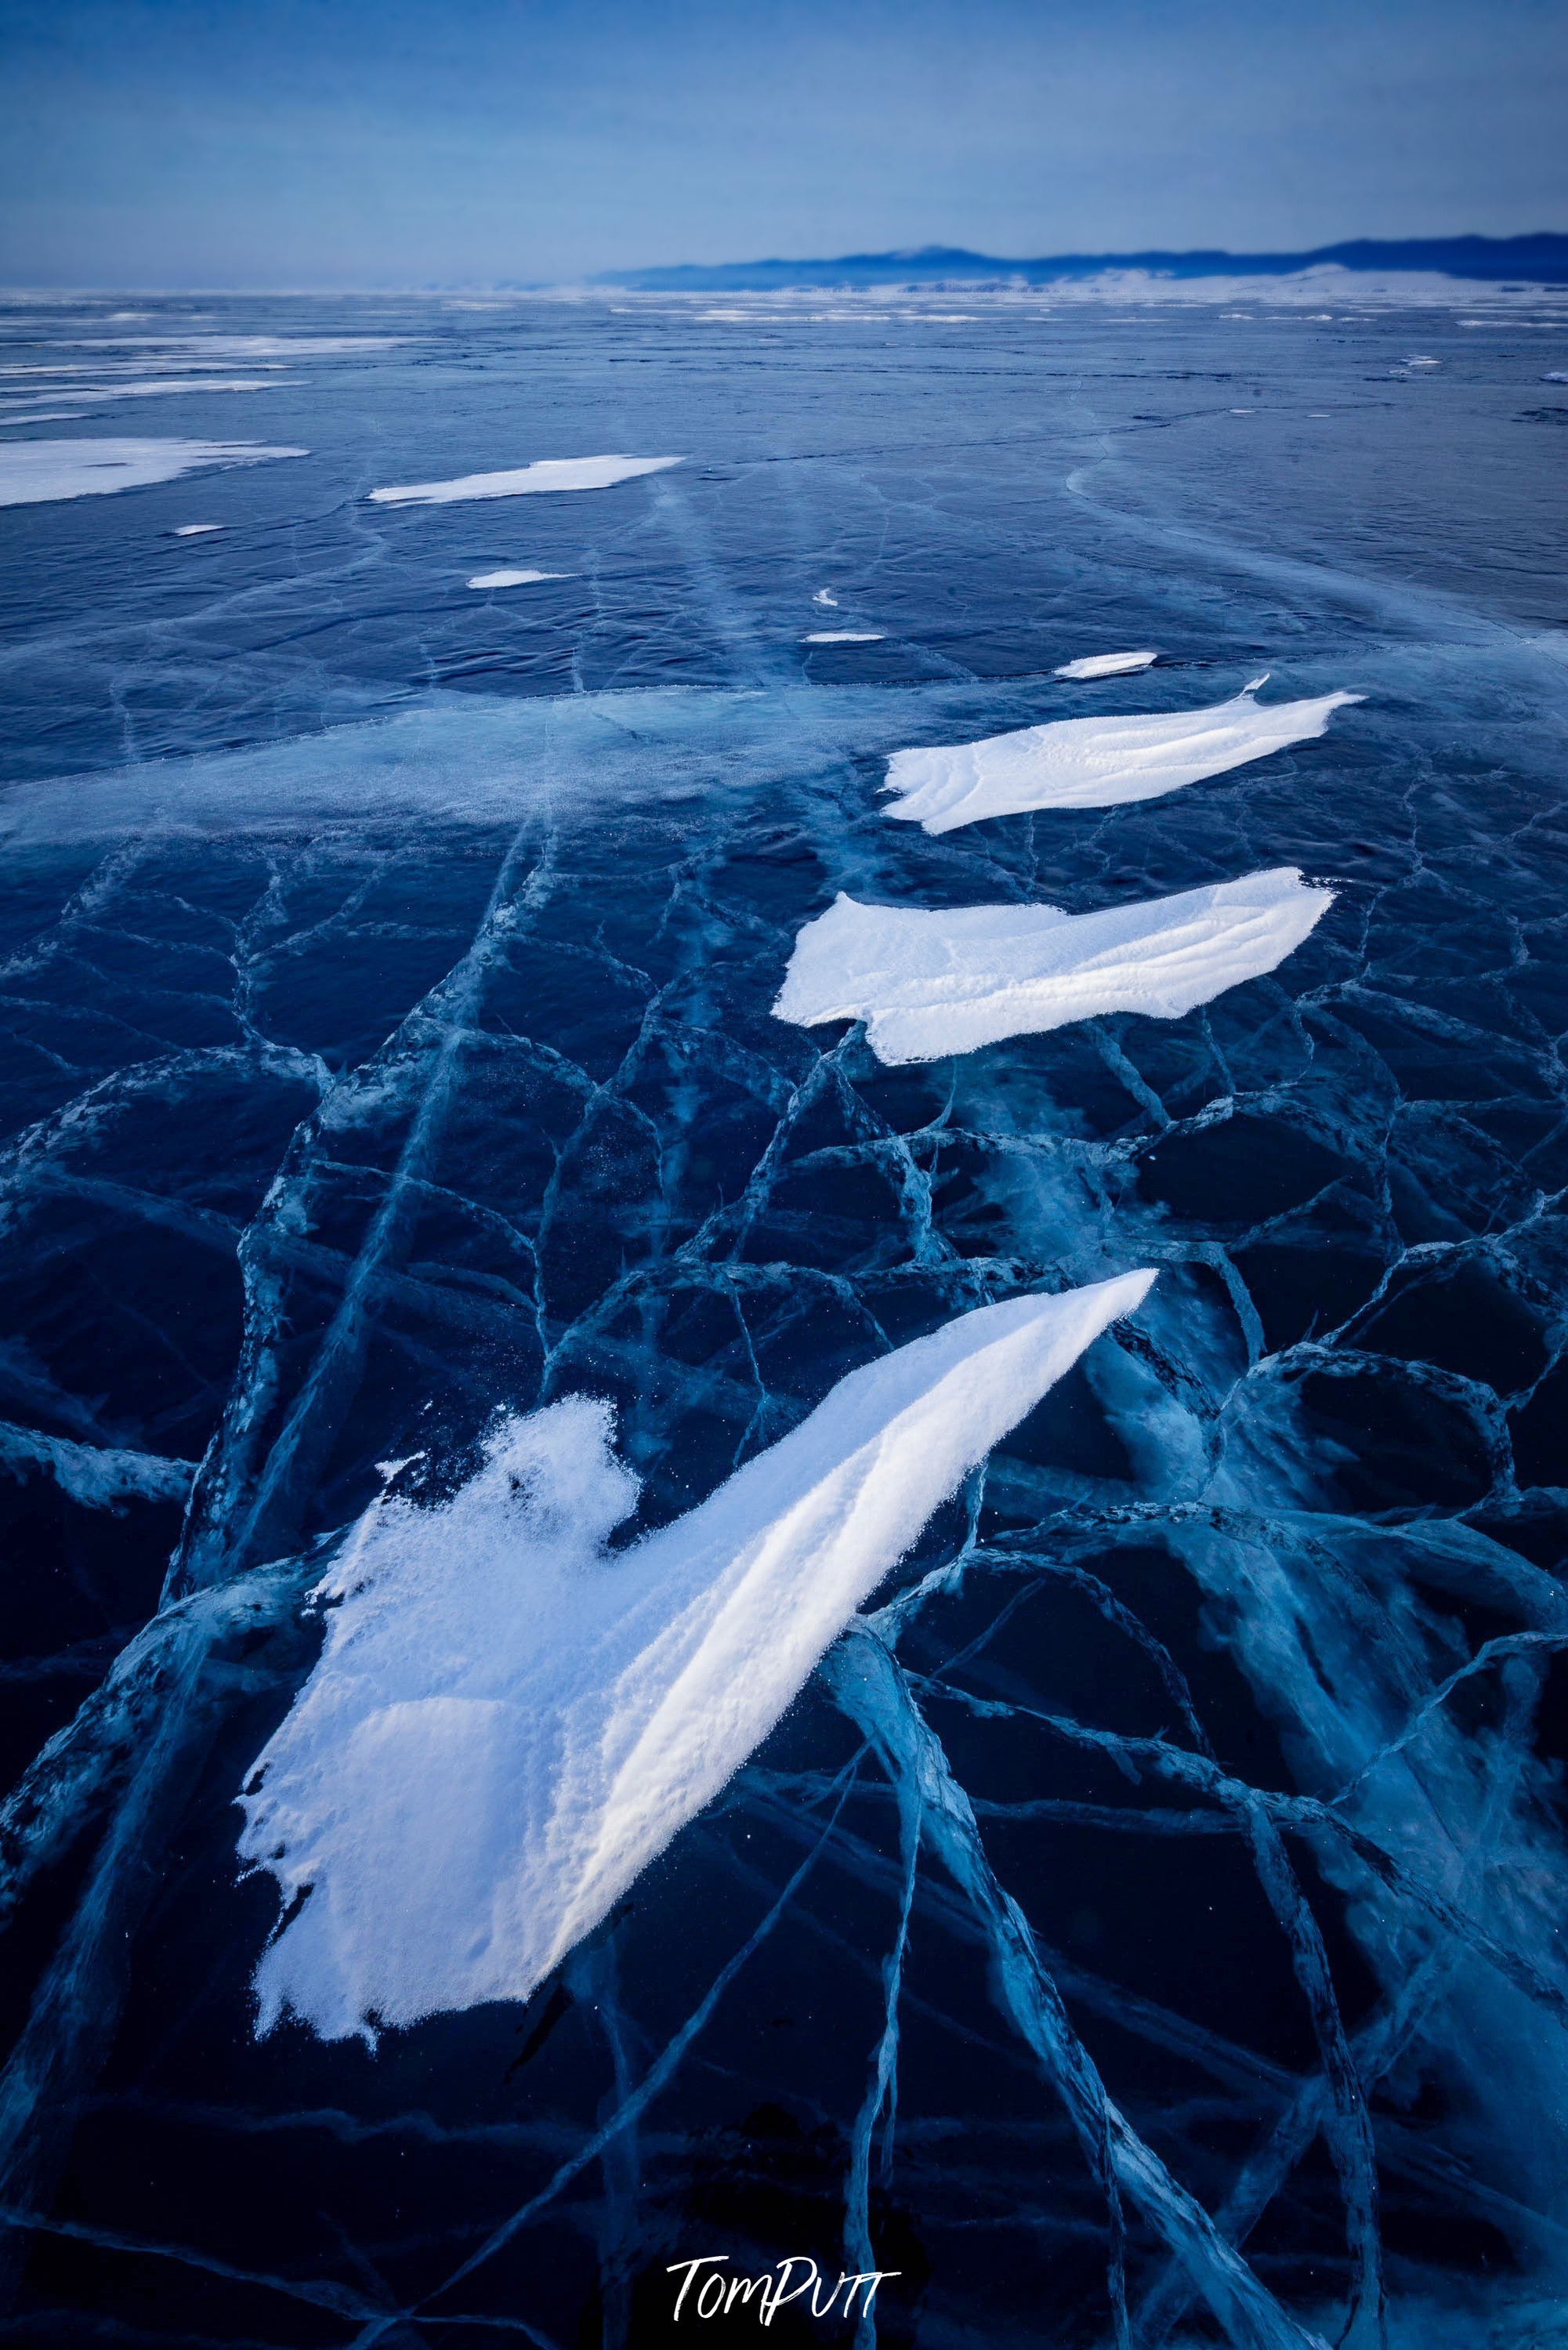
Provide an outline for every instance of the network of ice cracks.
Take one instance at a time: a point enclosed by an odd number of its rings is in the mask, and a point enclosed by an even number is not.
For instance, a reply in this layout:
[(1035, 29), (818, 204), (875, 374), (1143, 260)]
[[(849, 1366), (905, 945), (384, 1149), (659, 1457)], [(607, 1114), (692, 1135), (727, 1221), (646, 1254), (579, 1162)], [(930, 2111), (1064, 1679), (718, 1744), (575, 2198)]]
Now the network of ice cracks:
[[(188, 806), (274, 794), (271, 817), (200, 837), (150, 827), (94, 857), (60, 919), (10, 962), (7, 998), (36, 1051), (40, 1115), (7, 1155), (3, 1243), (10, 1292), (91, 1282), (106, 1353), (159, 1359), (160, 1413), (131, 1432), (14, 1352), (10, 1393), (76, 1434), (5, 1441), (88, 1508), (130, 1510), (192, 1479), (163, 1604), (25, 1775), (3, 1815), (6, 1911), (65, 1857), (89, 1855), (0, 2091), (5, 2208), (47, 2232), (51, 2185), (127, 1996), (128, 1952), (190, 1793), (243, 1757), (306, 1672), (317, 1636), (306, 1606), (417, 1390), (443, 1440), (573, 1393), (610, 1396), (657, 1518), (795, 1425), (829, 1376), (979, 1303), (1158, 1264), (1150, 1302), (1086, 1359), (1076, 1442), (1000, 1447), (818, 1676), (849, 1734), (768, 1746), (693, 1834), (735, 1907), (682, 1917), (718, 1970), (681, 2019), (643, 2018), (631, 1921), (612, 1922), (569, 1960), (560, 1995), (601, 2036), (600, 2105), (580, 2126), (496, 2133), (515, 2199), (406, 2298), (354, 2262), (255, 2278), (372, 2342), (483, 2303), (485, 2275), (593, 2180), (607, 2306), (641, 2257), (637, 2180), (693, 2159), (701, 2126), (656, 2125), (781, 1935), (877, 2004), (843, 2155), (845, 2262), (868, 2270), (892, 2195), (986, 2211), (1022, 2196), (1067, 2278), (1097, 2265), (1108, 2340), (1373, 2343), (1387, 2323), (1440, 2339), (1419, 2251), (1384, 2252), (1379, 2202), (1479, 2216), (1513, 2250), (1545, 2326), (1563, 2265), (1568, 1983), (1558, 1929), (1568, 1884), (1532, 1725), (1568, 1604), (1527, 1552), (1552, 1480), (1540, 1434), (1561, 1347), (1562, 1240), (1544, 1180), (1561, 1127), (1561, 1069), (1531, 990), (1529, 925), (1549, 920), (1523, 846), (1483, 874), (1462, 820), (1415, 806), (1379, 879), (1284, 971), (1171, 1026), (1108, 1020), (910, 1074), (880, 1070), (856, 1028), (823, 1050), (768, 1014), (798, 923), (837, 886), (871, 893), (907, 867), (861, 818), (866, 722), (815, 699), (587, 696), (550, 718), (434, 713), (388, 751), (389, 730), (192, 770)], [(1120, 1849), (1238, 1855), (1298, 1988), (1304, 2044), (1293, 2071), (1056, 1948), (1028, 1913), (1053, 1890), (1030, 1834), (1071, 1831)], [(898, 2123), (901, 2048), (935, 2023), (922, 1984), (933, 1942), (979, 1959), (1006, 2033), (985, 2054), (1034, 2079), (1012, 2143)], [(1254, 1771), (1215, 1734), (1163, 1609), (1140, 1600), (1155, 1557), (1178, 1565), (1282, 1748)], [(472, 775), (492, 754), (510, 729), (507, 776), (462, 827), (347, 817), (340, 776), (400, 763)], [(244, 1275), (235, 1360), (187, 1359), (113, 1275), (149, 1246), (187, 1283)], [(921, 846), (914, 889), (1030, 889), (1024, 827), (978, 850)], [(1011, 1665), (1032, 1609), (1054, 1609), (1100, 1660), (1064, 1697)], [(1491, 1381), (1442, 1360), (1453, 1297), (1494, 1341)], [(1442, 920), (1470, 1007), (1454, 1013), (1413, 942)], [(1411, 1503), (1399, 1462), (1437, 1446), (1452, 1472), (1447, 1502)], [(824, 1882), (851, 1886), (883, 1920), (879, 1950), (844, 1934)], [(349, 2116), (274, 2116), (268, 2127), (358, 2143)], [(1244, 1141), (1251, 1203), (1227, 1202), (1215, 1147)], [(196, 1469), (177, 1457), (223, 1381), (221, 1427)], [(1328, 1245), (1359, 1275), (1339, 1295), (1317, 1289)], [(391, 1001), (388, 941), (426, 982)], [(441, 1508), (440, 1461), (397, 1472)], [(462, 2126), (392, 2121), (455, 2154)], [(1335, 1976), (1361, 1970), (1354, 2022)]]

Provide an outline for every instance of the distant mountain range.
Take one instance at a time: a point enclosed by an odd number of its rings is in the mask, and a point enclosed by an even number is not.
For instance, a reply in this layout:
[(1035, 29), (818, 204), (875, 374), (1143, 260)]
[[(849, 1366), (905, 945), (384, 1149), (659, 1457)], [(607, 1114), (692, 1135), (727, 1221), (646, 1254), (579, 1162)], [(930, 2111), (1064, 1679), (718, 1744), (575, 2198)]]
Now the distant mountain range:
[(1235, 254), (1220, 250), (1160, 251), (1008, 259), (943, 246), (826, 259), (679, 265), (604, 273), (594, 282), (638, 290), (673, 292), (763, 291), (797, 287), (926, 285), (978, 280), (1042, 284), (1133, 269), (1177, 278), (1289, 275), (1323, 264), (1367, 272), (1432, 272), (1471, 280), (1568, 284), (1568, 234), (1543, 233), (1497, 239), (1476, 235), (1399, 241), (1356, 240), (1299, 253)]

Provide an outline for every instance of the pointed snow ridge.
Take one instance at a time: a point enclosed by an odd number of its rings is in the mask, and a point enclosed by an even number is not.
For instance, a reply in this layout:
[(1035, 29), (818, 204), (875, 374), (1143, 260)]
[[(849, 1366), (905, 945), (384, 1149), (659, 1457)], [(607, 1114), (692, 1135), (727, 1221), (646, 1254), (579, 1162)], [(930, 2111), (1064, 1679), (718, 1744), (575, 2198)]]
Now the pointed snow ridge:
[(370, 502), (397, 505), (445, 504), (532, 494), (576, 492), (609, 487), (624, 481), (670, 468), (685, 462), (680, 456), (641, 457), (606, 455), (566, 460), (538, 460), (524, 466), (462, 476), (449, 481), (379, 487), (368, 493)]
[(605, 1544), (637, 1501), (637, 1482), (614, 1456), (610, 1407), (577, 1396), (497, 1429), (478, 1474), (436, 1510), (393, 1500), (367, 1513), (320, 1596), (337, 1599), (320, 1662), (251, 1774), (240, 1851), (304, 1901), (263, 1956), (256, 1979), (264, 2032), (288, 2008), (328, 2039), (530, 1992), (742, 1763), (779, 1720), (836, 1637), (966, 1474), (1113, 1321), (1138, 1305), (1155, 1275), (1138, 1271), (1054, 1297), (1024, 1296), (969, 1313), (842, 1379), (807, 1419), (685, 1517), (615, 1557)]
[(1094, 808), (1152, 798), (1324, 733), (1334, 710), (1365, 697), (1345, 692), (1261, 707), (1252, 698), (1264, 679), (1257, 679), (1227, 702), (1194, 712), (1064, 720), (951, 746), (898, 751), (891, 756), (884, 789), (898, 795), (884, 812), (937, 835), (981, 819), (1045, 808)]
[(995, 905), (941, 911), (861, 904), (842, 892), (829, 910), (799, 931), (774, 1014), (805, 1027), (834, 1020), (865, 1019), (868, 1044), (886, 1065), (924, 1061), (1115, 1012), (1175, 1018), (1241, 982), (1272, 971), (1308, 935), (1333, 901), (1333, 891), (1305, 883), (1296, 868), (1282, 868), (1156, 899), (1074, 917), (1051, 905)]
[(1134, 673), (1152, 665), (1158, 657), (1157, 650), (1147, 649), (1137, 650), (1095, 656), (1080, 657), (1057, 667), (1053, 673), (1059, 678), (1077, 681), (1089, 681)]

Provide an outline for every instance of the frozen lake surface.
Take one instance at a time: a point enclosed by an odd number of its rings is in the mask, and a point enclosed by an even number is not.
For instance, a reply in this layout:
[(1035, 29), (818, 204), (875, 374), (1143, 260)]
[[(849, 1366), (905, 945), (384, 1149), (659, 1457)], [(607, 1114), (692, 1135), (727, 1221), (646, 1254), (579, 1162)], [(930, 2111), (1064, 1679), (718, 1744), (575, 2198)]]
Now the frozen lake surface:
[[(0, 1486), (8, 1567), (0, 1877), (11, 2053), (0, 2083), (4, 2287), (26, 2343), (650, 2345), (666, 2339), (680, 2260), (885, 2272), (874, 2333), (896, 2345), (1172, 2344), (1515, 2350), (1553, 2339), (1568, 2286), (1565, 1423), (1568, 616), (1558, 540), (1568, 317), (1471, 286), (1411, 312), (1330, 289), (1302, 308), (966, 295), (962, 315), (914, 299), (144, 300), (132, 333), (93, 301), (0, 310), (5, 623)], [(1000, 811), (941, 834), (888, 821), (888, 763), (1058, 725), (1213, 712), (1266, 670), (1268, 706), (1358, 695), (1327, 728), (1156, 798)], [(1074, 998), (1035, 940), (1056, 908), (1073, 969), (1135, 909), (1258, 878), (1278, 885), (1290, 934), (1148, 1017)], [(906, 1405), (901, 1348), (1147, 1268), (1159, 1278), (1029, 1385)], [(773, 1016), (797, 941), (843, 898), (889, 919), (864, 971), (816, 930), (808, 1027)], [(963, 1002), (1049, 989), (1052, 1025), (1003, 1035)], [(919, 1016), (918, 1060), (867, 1040), (890, 983)], [(779, 2344), (853, 2338), (792, 2308)]]

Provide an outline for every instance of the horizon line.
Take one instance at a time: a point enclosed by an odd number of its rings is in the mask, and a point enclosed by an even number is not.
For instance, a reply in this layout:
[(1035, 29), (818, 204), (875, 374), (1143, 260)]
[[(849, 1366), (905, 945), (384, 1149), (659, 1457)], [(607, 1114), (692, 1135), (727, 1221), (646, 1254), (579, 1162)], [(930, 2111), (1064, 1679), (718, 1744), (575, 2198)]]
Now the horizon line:
[[(210, 298), (219, 296), (323, 298), (478, 295), (590, 295), (614, 292), (679, 291), (676, 287), (649, 288), (635, 281), (650, 277), (702, 276), (745, 270), (824, 270), (951, 261), (1006, 273), (1071, 267), (1075, 275), (1143, 268), (1151, 264), (1295, 264), (1296, 269), (1277, 268), (1278, 276), (1303, 274), (1313, 265), (1345, 267), (1337, 256), (1347, 252), (1443, 250), (1457, 246), (1502, 248), (1568, 244), (1568, 230), (1542, 228), (1498, 236), (1470, 230), (1424, 237), (1355, 236), (1318, 246), (1245, 251), (1213, 245), (1151, 247), (1100, 253), (1076, 252), (1013, 256), (993, 255), (968, 247), (937, 244), (818, 256), (773, 256), (714, 262), (647, 263), (556, 278), (289, 285), (254, 282), (171, 285), (54, 282), (0, 286), (0, 303), (50, 298)], [(1452, 275), (1436, 263), (1406, 267), (1402, 273), (1438, 276)], [(895, 286), (903, 281), (891, 277), (877, 282)]]

